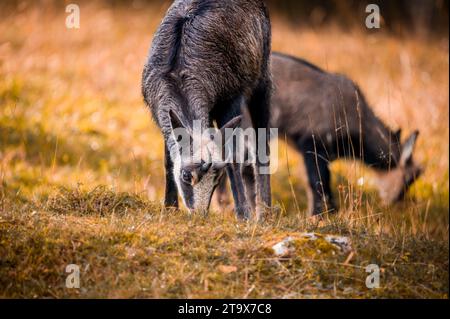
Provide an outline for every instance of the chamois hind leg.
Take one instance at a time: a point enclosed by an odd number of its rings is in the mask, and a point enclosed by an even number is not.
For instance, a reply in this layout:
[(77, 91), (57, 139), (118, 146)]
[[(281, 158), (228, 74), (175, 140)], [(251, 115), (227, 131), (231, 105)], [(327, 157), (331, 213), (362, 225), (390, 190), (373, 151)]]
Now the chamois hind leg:
[(304, 161), (306, 168), (308, 179), (309, 188), (308, 195), (309, 199), (308, 208), (310, 215), (317, 215), (325, 213), (334, 213), (336, 210), (334, 203), (330, 184), (331, 182), (331, 176), (329, 168), (329, 162), (327, 159), (327, 155), (326, 151), (318, 147), (313, 138), (307, 141), (300, 144), (299, 147), (304, 157)]
[[(270, 171), (270, 134), (269, 129), (270, 107), (271, 86), (269, 81), (264, 81), (254, 90), (253, 94), (248, 103), (248, 109), (253, 127), (256, 133), (256, 143), (255, 147), (256, 155), (256, 163), (254, 166), (254, 172), (256, 188), (256, 211), (257, 219), (260, 220), (264, 218), (264, 214), (266, 210), (271, 208), (272, 203), (271, 194)], [(261, 135), (260, 129), (266, 129), (265, 136)]]
[(174, 165), (170, 157), (170, 154), (167, 145), (165, 145), (165, 177), (166, 181), (165, 194), (165, 207), (172, 208), (178, 208), (178, 192), (176, 184), (174, 178), (173, 173), (173, 169)]

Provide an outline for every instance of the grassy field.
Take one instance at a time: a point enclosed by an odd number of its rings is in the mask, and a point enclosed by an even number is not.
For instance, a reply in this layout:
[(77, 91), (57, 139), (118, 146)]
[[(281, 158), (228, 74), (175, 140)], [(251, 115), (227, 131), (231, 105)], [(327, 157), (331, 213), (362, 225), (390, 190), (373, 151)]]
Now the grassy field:
[[(402, 127), (405, 133), (419, 128), (421, 132), (415, 159), (426, 166), (426, 172), (411, 190), (405, 203), (389, 207), (381, 206), (374, 190), (374, 173), (353, 162), (333, 163), (333, 183), (341, 209), (340, 214), (318, 222), (307, 218), (302, 159), (292, 150), (280, 144), (279, 169), (272, 179), (277, 212), (262, 225), (237, 223), (230, 208), (216, 207), (208, 217), (189, 216), (183, 211), (166, 211), (161, 206), (164, 188), (162, 138), (144, 106), (140, 93), (140, 76), (152, 36), (168, 4), (131, 7), (81, 4), (81, 29), (71, 31), (65, 27), (65, 8), (24, 2), (14, 8), (0, 8), (0, 297), (101, 298), (197, 298), (229, 297), (254, 298), (448, 298), (449, 120), (449, 55), (448, 38), (427, 40), (411, 37), (401, 38), (381, 32), (344, 31), (334, 25), (317, 29), (300, 29), (273, 14), (273, 49), (303, 57), (328, 70), (347, 74), (360, 84), (377, 114), (393, 128)], [(270, 252), (270, 244), (290, 234), (304, 231), (347, 236), (352, 240), (353, 252), (344, 254), (321, 242), (302, 242), (288, 258), (278, 258)], [(67, 264), (80, 265), (81, 289), (68, 289), (65, 285)], [(367, 289), (365, 267), (370, 264), (381, 266), (381, 288)], [(357, 182), (363, 176), (364, 186)]]

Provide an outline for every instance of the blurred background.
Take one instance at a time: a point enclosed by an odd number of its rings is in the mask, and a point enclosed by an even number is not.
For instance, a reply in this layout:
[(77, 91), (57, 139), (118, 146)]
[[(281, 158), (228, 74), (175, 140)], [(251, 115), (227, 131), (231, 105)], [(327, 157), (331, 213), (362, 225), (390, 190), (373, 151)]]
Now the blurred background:
[[(159, 203), (164, 195), (162, 137), (144, 106), (140, 90), (140, 77), (153, 35), (171, 1), (42, 1), (0, 1), (0, 153), (2, 196), (25, 202), (43, 199), (60, 186), (74, 187), (79, 184), (90, 186), (107, 185), (123, 191), (140, 193)], [(384, 1), (328, 0), (306, 1), (268, 0), (273, 26), (273, 49), (304, 58), (326, 70), (346, 74), (360, 85), (377, 115), (394, 129), (402, 127), (405, 135), (416, 129), (421, 131), (415, 158), (427, 167), (425, 175), (414, 186), (405, 205), (388, 208), (380, 207), (371, 181), (374, 174), (357, 163), (339, 162), (333, 164), (333, 184), (342, 207), (351, 211), (362, 209), (381, 210), (404, 222), (406, 213), (411, 231), (418, 231), (416, 226), (427, 219), (426, 232), (442, 235), (448, 234), (448, 174), (449, 128), (448, 81), (449, 76), (448, 35), (448, 0), (410, 0)], [(279, 152), (280, 171), (273, 177), (275, 201), (293, 216), (304, 213), (306, 205), (302, 160), (294, 151), (282, 145)], [(367, 3), (379, 4), (381, 16), (381, 28), (368, 30), (365, 24)], [(66, 6), (71, 2), (80, 6), (80, 29), (66, 28)], [(363, 187), (366, 197), (359, 196), (362, 187), (355, 182), (365, 180)]]
[(397, 34), (418, 33), (423, 35), (441, 33), (448, 34), (448, 0), (390, 0), (318, 0), (314, 1), (276, 0), (268, 1), (273, 11), (284, 15), (289, 22), (302, 26), (319, 27), (327, 24), (334, 23), (344, 28), (361, 28), (367, 16), (365, 12), (367, 5), (372, 4), (378, 5), (382, 16), (381, 23), (384, 29)]
[[(382, 26), (387, 30), (400, 34), (411, 33), (432, 34), (441, 33), (448, 34), (448, 22), (449, 0), (333, 0), (266, 0), (272, 13), (283, 15), (286, 21), (298, 26), (309, 27), (320, 27), (331, 23), (346, 28), (363, 27), (361, 22), (365, 20), (367, 15), (365, 11), (367, 5), (372, 4), (378, 5), (382, 14)], [(104, 0), (104, 4), (112, 6), (127, 6), (137, 8), (142, 8), (149, 4), (162, 4), (170, 2), (166, 0)], [(36, 2), (40, 5), (62, 6), (72, 3), (79, 3), (79, 1), (40, 0)], [(24, 1), (16, 0), (4, 0), (1, 5), (5, 10), (24, 5)]]

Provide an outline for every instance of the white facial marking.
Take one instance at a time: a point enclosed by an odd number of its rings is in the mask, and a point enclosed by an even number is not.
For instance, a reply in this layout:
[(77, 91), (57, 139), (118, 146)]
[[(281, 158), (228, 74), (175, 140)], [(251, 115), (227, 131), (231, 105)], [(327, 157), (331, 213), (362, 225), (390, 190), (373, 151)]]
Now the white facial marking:
[[(180, 194), (184, 204), (188, 208), (187, 202), (190, 202), (183, 192), (181, 174), (183, 167), (199, 164), (203, 161), (207, 163), (222, 163), (222, 151), (221, 144), (216, 142), (211, 139), (212, 132), (205, 132), (201, 135), (194, 135), (192, 140), (198, 139), (199, 142), (193, 144), (193, 149), (192, 154), (181, 154), (177, 143), (171, 150), (171, 156), (174, 166), (173, 171), (173, 175)], [(214, 189), (217, 175), (221, 173), (219, 172), (215, 174), (211, 169), (203, 175), (200, 180), (194, 180), (192, 187), (192, 191), (194, 203), (193, 211), (206, 211), (209, 207), (211, 197)]]
[(211, 196), (215, 185), (214, 184), (215, 177), (213, 173), (209, 172), (205, 175), (204, 175), (200, 182), (194, 185), (193, 187), (194, 201), (194, 205), (198, 210), (202, 211), (206, 211), (209, 207)]

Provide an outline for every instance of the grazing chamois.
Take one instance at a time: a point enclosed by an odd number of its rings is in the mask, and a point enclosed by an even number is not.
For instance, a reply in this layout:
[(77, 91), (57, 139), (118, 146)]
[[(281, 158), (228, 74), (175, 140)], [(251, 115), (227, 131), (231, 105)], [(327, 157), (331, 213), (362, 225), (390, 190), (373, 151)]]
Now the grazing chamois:
[[(232, 187), (236, 213), (239, 218), (246, 219), (250, 218), (251, 206), (247, 200), (239, 162), (225, 163), (220, 150), (224, 145), (215, 148), (207, 147), (209, 139), (195, 135), (194, 122), (198, 122), (202, 130), (208, 131), (216, 124), (222, 133), (226, 128), (233, 129), (239, 126), (243, 107), (248, 112), (251, 122), (255, 128), (268, 128), (270, 99), (272, 86), (270, 71), (271, 27), (267, 9), (262, 0), (176, 0), (169, 9), (154, 37), (151, 51), (143, 72), (142, 83), (142, 92), (146, 103), (151, 110), (154, 119), (160, 128), (165, 141), (165, 158), (166, 180), (165, 205), (169, 207), (178, 207), (178, 193), (190, 211), (205, 212), (209, 209), (211, 198), (222, 174), (226, 169)], [(271, 164), (258, 161), (254, 166), (257, 200), (260, 208), (271, 207), (270, 176), (259, 173), (258, 166)], [(184, 156), (177, 133), (181, 129), (188, 131), (191, 139), (199, 141), (200, 150), (191, 149), (188, 156)]]
[[(374, 114), (361, 91), (355, 83), (343, 75), (328, 73), (304, 60), (279, 53), (273, 53), (271, 59), (274, 90), (271, 105), (270, 127), (279, 128), (279, 137), (285, 139), (303, 155), (309, 184), (308, 193), (310, 213), (314, 215), (337, 210), (331, 192), (329, 163), (340, 158), (358, 159), (379, 172), (379, 194), (386, 203), (392, 203), (401, 199), (409, 187), (422, 174), (422, 168), (413, 161), (413, 151), (419, 133), (416, 131), (401, 144), (401, 130), (392, 131)], [(244, 180), (252, 180), (252, 171), (244, 168)], [(223, 181), (218, 190), (219, 201), (225, 197)], [(247, 196), (251, 201), (254, 186), (249, 182), (247, 189)], [(245, 126), (246, 118), (241, 125)]]

